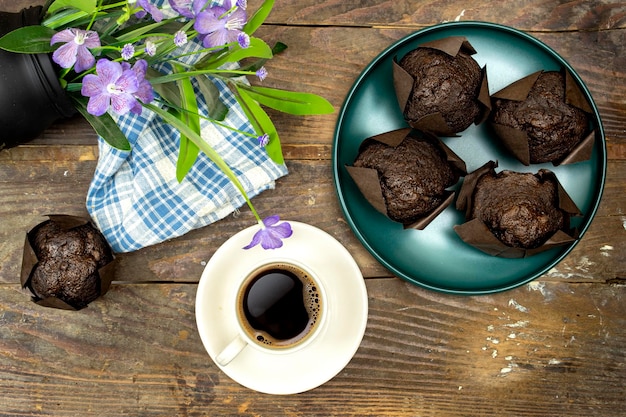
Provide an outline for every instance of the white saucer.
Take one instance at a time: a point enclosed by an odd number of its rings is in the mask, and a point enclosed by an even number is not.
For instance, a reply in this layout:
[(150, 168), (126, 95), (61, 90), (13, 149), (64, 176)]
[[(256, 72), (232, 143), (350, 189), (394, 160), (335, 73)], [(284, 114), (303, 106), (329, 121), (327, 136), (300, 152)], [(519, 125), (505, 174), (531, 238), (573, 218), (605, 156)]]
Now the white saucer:
[(267, 260), (294, 260), (308, 267), (318, 278), (325, 289), (329, 308), (324, 332), (301, 349), (294, 352), (281, 354), (268, 354), (249, 345), (227, 366), (216, 365), (232, 379), (244, 386), (257, 391), (270, 394), (294, 394), (315, 388), (331, 379), (347, 365), (359, 347), (366, 328), (368, 309), (368, 300), (365, 284), (359, 268), (349, 252), (334, 238), (322, 230), (300, 222), (290, 221), (293, 231), (292, 236), (284, 240), (281, 249), (265, 250), (258, 246), (248, 250), (241, 249), (249, 243), (260, 226), (254, 226), (243, 230), (232, 237), (217, 250), (206, 266), (199, 283), (196, 298), (196, 319), (200, 336), (206, 350), (214, 361), (217, 354), (237, 335), (236, 313), (233, 305), (229, 305), (243, 277), (255, 266)]

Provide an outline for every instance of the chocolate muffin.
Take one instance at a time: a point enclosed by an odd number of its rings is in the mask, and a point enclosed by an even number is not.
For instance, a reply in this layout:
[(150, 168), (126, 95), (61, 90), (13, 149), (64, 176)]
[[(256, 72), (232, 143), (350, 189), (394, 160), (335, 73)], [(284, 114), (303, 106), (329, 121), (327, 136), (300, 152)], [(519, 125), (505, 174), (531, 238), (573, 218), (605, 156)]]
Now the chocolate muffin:
[(445, 190), (459, 180), (460, 172), (447, 161), (445, 153), (439, 146), (435, 138), (426, 135), (420, 136), (415, 132), (411, 132), (396, 146), (392, 146), (373, 140), (364, 142), (355, 161), (353, 166), (373, 169), (377, 171), (388, 217), (392, 220), (406, 224), (411, 223), (429, 213), (442, 204), (449, 194)]
[(37, 227), (29, 233), (28, 238), (38, 260), (31, 273), (28, 282), (28, 286), (37, 298), (42, 299), (53, 297), (62, 301), (77, 309), (82, 309), (101, 294), (101, 284), (99, 270), (113, 260), (113, 254), (101, 233), (89, 223), (68, 229), (63, 228), (61, 224), (52, 220), (48, 220)]
[(566, 102), (566, 92), (565, 77), (563, 73), (557, 71), (541, 72), (524, 101), (520, 101), (497, 98), (493, 98), (492, 105), (491, 122), (500, 125), (505, 126), (525, 132), (528, 138), (529, 163), (557, 162), (570, 153), (576, 145), (584, 139), (589, 129), (589, 115), (584, 111)]
[(544, 242), (556, 232), (566, 227), (570, 217), (559, 208), (558, 197), (558, 184), (549, 176), (541, 176), (530, 173), (522, 173), (505, 170), (497, 174), (492, 172), (483, 175), (479, 178), (474, 190), (472, 207), (470, 213), (470, 219), (478, 218), (486, 225), (496, 238), (506, 245), (519, 248), (530, 249), (541, 246)]
[[(481, 69), (476, 61), (462, 49), (454, 56), (440, 50), (427, 47), (420, 47), (409, 52), (397, 64), (415, 79), (403, 113), (404, 118), (410, 123), (415, 122), (429, 115), (438, 113), (442, 116), (451, 134), (461, 132), (470, 126), (480, 115), (482, 111), (481, 105), (478, 99), (483, 77)], [(446, 132), (432, 132), (438, 134)]]

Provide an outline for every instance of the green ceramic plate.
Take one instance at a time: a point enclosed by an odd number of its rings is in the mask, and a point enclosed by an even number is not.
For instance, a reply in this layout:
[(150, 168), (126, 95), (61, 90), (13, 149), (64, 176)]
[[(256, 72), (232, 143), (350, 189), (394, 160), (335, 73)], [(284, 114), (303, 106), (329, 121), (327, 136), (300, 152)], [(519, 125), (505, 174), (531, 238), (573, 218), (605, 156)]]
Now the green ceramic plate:
[(499, 169), (511, 169), (524, 172), (535, 172), (542, 167), (552, 170), (583, 213), (580, 217), (572, 218), (572, 225), (578, 228), (582, 237), (596, 213), (602, 194), (606, 173), (606, 147), (602, 125), (597, 108), (587, 88), (571, 66), (553, 50), (533, 37), (514, 29), (494, 24), (478, 22), (453, 22), (430, 27), (403, 38), (386, 49), (366, 67), (350, 91), (340, 113), (334, 139), (333, 158), (333, 174), (338, 197), (345, 217), (356, 236), (372, 255), (395, 275), (417, 285), (444, 292), (464, 294), (483, 294), (507, 290), (531, 281), (551, 269), (573, 249), (576, 243), (521, 259), (507, 259), (490, 256), (462, 242), (453, 229), (454, 225), (463, 223), (465, 216), (451, 205), (424, 230), (404, 230), (401, 224), (391, 221), (377, 211), (365, 200), (344, 167), (353, 163), (361, 143), (367, 137), (407, 126), (397, 103), (392, 82), (392, 60), (396, 56), (400, 57), (425, 42), (450, 36), (465, 36), (477, 52), (474, 57), (481, 67), (486, 65), (490, 91), (494, 93), (514, 81), (538, 70), (558, 70), (564, 67), (570, 71), (593, 107), (593, 123), (597, 133), (592, 158), (588, 161), (556, 167), (551, 164), (535, 164), (527, 167), (518, 162), (492, 141), (486, 124), (470, 127), (458, 137), (443, 138), (444, 142), (466, 162), (468, 173), (490, 160), (498, 160)]

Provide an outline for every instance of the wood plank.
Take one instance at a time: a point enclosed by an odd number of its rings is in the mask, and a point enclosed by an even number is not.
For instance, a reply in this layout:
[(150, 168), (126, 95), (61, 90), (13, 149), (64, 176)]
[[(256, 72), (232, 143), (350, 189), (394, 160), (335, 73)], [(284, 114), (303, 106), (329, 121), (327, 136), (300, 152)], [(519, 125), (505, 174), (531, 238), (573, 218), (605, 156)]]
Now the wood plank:
[(296, 396), (274, 397), (240, 388), (211, 362), (201, 343), (194, 323), (195, 284), (114, 285), (109, 293), (79, 313), (47, 309), (35, 305), (14, 285), (0, 285), (0, 409), (4, 415), (21, 416), (33, 415), (166, 416), (179, 415), (350, 416), (465, 416), (471, 409), (473, 415), (557, 416), (619, 416), (626, 405), (626, 397), (618, 394), (626, 383), (624, 347), (626, 319), (623, 314), (626, 286), (540, 282), (504, 293), (477, 297), (450, 296), (424, 290), (395, 279), (367, 280), (371, 313), (365, 337), (355, 357), (337, 377), (317, 389)]
[(388, 0), (365, 0), (356, 4), (332, 0), (285, 0), (277, 3), (270, 17), (271, 23), (301, 25), (364, 26), (386, 26), (419, 28), (458, 19), (484, 21), (513, 26), (522, 30), (533, 31), (566, 31), (581, 30), (590, 31), (623, 28), (626, 24), (626, 8), (623, 3), (606, 0), (587, 2), (573, 2), (529, 0), (524, 2), (505, 0), (410, 0), (399, 2)]
[(26, 7), (38, 5), (43, 5), (45, 2), (45, 0), (0, 0), (0, 10), (8, 12), (17, 12)]
[[(337, 108), (335, 114), (320, 116), (292, 117), (270, 111), (283, 141), (288, 145), (331, 143), (340, 109), (352, 85), (369, 62), (388, 46), (413, 31), (408, 29), (379, 29), (323, 27), (319, 28), (269, 26), (259, 31), (259, 35), (270, 44), (279, 40), (287, 41), (289, 47), (285, 53), (275, 58), (267, 65), (270, 76), (263, 82), (266, 86), (317, 93), (325, 97)], [(626, 83), (615, 82), (620, 79), (626, 79), (624, 69), (625, 43), (622, 31), (604, 31), (598, 32), (554, 33), (535, 33), (536, 37), (554, 49), (568, 61), (587, 84), (599, 110), (606, 134), (610, 159), (624, 159), (626, 152), (626, 134), (621, 127), (625, 123), (626, 105), (621, 98), (626, 95)], [(94, 143), (95, 136), (86, 122), (78, 119), (69, 122), (58, 123), (32, 143)], [(368, 43), (358, 42), (367, 37)], [(328, 61), (327, 56), (335, 57)]]
[[(281, 136), (286, 145), (310, 145), (305, 148), (288, 148), (286, 154), (309, 151), (308, 157), (328, 158), (338, 114), (351, 86), (369, 62), (388, 46), (404, 36), (413, 33), (413, 28), (385, 29), (318, 27), (265, 26), (257, 33), (270, 44), (279, 41), (286, 41), (289, 47), (285, 53), (273, 59), (268, 65), (270, 75), (263, 83), (267, 86), (318, 93), (330, 100), (337, 110), (333, 115), (302, 117), (291, 117), (270, 111)], [(626, 133), (621, 127), (626, 121), (626, 103), (620, 98), (626, 96), (626, 83), (615, 81), (626, 78), (624, 31), (607, 30), (596, 32), (533, 33), (536, 37), (561, 54), (575, 69), (587, 84), (598, 107), (604, 124), (611, 159), (626, 159)], [(96, 136), (86, 122), (77, 117), (68, 121), (59, 122), (42, 134), (33, 144), (94, 144)], [(326, 146), (319, 148), (321, 142)], [(360, 42), (366, 38), (369, 42)]]
[[(609, 0), (599, 0), (588, 2), (563, 2), (556, 0), (530, 0), (522, 2), (511, 0), (410, 0), (402, 2), (396, 2), (389, 0), (370, 0), (349, 3), (333, 0), (283, 0), (277, 2), (267, 22), (271, 24), (350, 26), (371, 26), (422, 27), (458, 19), (484, 21), (508, 25), (529, 31), (566, 31), (581, 30), (590, 31), (625, 28), (626, 24), (626, 8), (623, 3)], [(44, 4), (45, 0), (0, 0), (0, 10), (17, 11), (32, 5)], [(261, 0), (249, 0), (249, 10), (255, 10), (261, 5)]]
[[(17, 285), (24, 233), (50, 213), (85, 214), (84, 199), (98, 156), (96, 137), (89, 125), (79, 117), (57, 123), (29, 144), (0, 153), (0, 415), (161, 416), (239, 415), (270, 416), (438, 416), (497, 415), (536, 417), (549, 415), (615, 417), (624, 415), (625, 360), (626, 228), (625, 204), (626, 162), (625, 3), (612, 0), (585, 1), (537, 0), (419, 0), (393, 1), (280, 0), (259, 35), (270, 43), (280, 40), (288, 43), (290, 49), (267, 64), (270, 75), (263, 85), (314, 92), (327, 97), (338, 110), (329, 116), (295, 118), (271, 112), (281, 135), (290, 175), (280, 180), (276, 190), (267, 191), (253, 201), (263, 215), (278, 212), (283, 218), (308, 222), (329, 232), (350, 250), (366, 278), (371, 312), (366, 334), (354, 359), (334, 380), (310, 392), (288, 397), (269, 396), (247, 390), (228, 378), (211, 362), (201, 343), (195, 326), (194, 301), (198, 278), (214, 251), (235, 232), (255, 222), (248, 209), (177, 239), (118, 257), (117, 279), (110, 292), (79, 313), (46, 309), (29, 302), (29, 295)], [(587, 83), (601, 114), (606, 132), (609, 160), (606, 190), (595, 221), (570, 255), (540, 279), (507, 292), (476, 297), (455, 296), (428, 291), (393, 277), (362, 247), (343, 218), (332, 182), (332, 139), (339, 110), (349, 90), (365, 66), (387, 46), (418, 29), (454, 19), (498, 22), (528, 31), (567, 59)], [(45, 0), (0, 0), (0, 10), (17, 9)], [(253, 10), (262, 0), (249, 0)]]
[[(24, 234), (51, 213), (86, 215), (84, 201), (95, 162), (87, 151), (68, 148), (71, 152), (59, 154), (67, 156), (84, 156), (84, 161), (66, 160), (50, 162), (45, 154), (35, 153), (33, 159), (44, 158), (40, 161), (6, 161), (0, 164), (0, 178), (12, 179), (0, 181), (0, 282), (16, 282), (20, 269)], [(342, 214), (333, 184), (331, 168), (327, 160), (315, 161), (288, 161), (289, 175), (279, 180), (275, 190), (266, 191), (254, 199), (255, 208), (263, 215), (278, 213), (282, 218), (310, 223), (328, 232), (341, 242), (355, 258), (365, 276), (369, 277), (388, 276), (389, 272), (367, 252), (351, 231)], [(625, 219), (622, 209), (626, 203), (624, 189), (626, 178), (626, 162), (611, 162), (604, 195), (598, 214), (587, 233), (568, 257), (548, 274), (548, 278), (603, 282), (618, 278), (626, 278), (626, 236), (623, 232)], [(173, 240), (132, 253), (119, 255), (118, 281), (197, 281), (205, 264), (219, 246), (235, 232), (255, 223), (251, 214), (245, 206), (239, 215), (232, 215), (221, 221)]]
[[(270, 76), (264, 81), (266, 85), (288, 89), (301, 89), (323, 95), (331, 101), (339, 111), (352, 85), (367, 65), (382, 51), (390, 45), (413, 31), (406, 29), (379, 29), (323, 27), (319, 28), (265, 27), (259, 32), (261, 37), (272, 43), (281, 39), (286, 41), (290, 47), (283, 54), (275, 58), (267, 65)], [(621, 98), (626, 94), (626, 83), (616, 83), (616, 79), (626, 79), (622, 52), (625, 44), (622, 31), (605, 31), (601, 32), (535, 33), (537, 38), (558, 52), (579, 74), (587, 84), (601, 115), (608, 142), (612, 144), (610, 157), (615, 158), (623, 155), (626, 136), (622, 127), (625, 121), (626, 105)], [(275, 124), (287, 143), (308, 143), (317, 138), (333, 138), (336, 117), (326, 116), (297, 119), (278, 117)], [(360, 39), (368, 39), (365, 43)]]

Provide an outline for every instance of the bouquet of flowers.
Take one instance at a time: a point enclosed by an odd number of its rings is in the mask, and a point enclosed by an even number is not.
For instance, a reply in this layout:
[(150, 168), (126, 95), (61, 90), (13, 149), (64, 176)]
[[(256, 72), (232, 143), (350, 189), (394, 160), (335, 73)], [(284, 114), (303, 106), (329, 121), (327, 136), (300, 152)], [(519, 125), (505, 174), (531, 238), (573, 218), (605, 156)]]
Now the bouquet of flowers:
[(237, 130), (223, 122), (231, 109), (221, 100), (218, 84), (228, 86), (254, 131), (237, 131), (242, 140), (252, 140), (262, 147), (272, 161), (278, 164), (284, 164), (278, 133), (263, 106), (295, 115), (325, 114), (334, 110), (329, 102), (315, 94), (289, 91), (249, 84), (247, 77), (251, 76), (263, 81), (268, 75), (264, 64), (287, 46), (279, 42), (272, 47), (253, 34), (269, 16), (274, 0), (265, 0), (255, 13), (250, 13), (244, 0), (48, 0), (41, 24), (17, 29), (0, 38), (0, 48), (17, 53), (50, 53), (54, 62), (60, 67), (59, 81), (81, 114), (111, 147), (127, 151), (132, 146), (118, 124), (119, 116), (152, 112), (180, 133), (176, 172), (177, 181), (182, 181), (195, 163), (200, 152), (204, 153), (233, 183), (242, 194), (255, 217), (263, 227), (257, 242), (268, 248), (281, 246), (280, 238), (289, 234), (287, 230), (277, 229), (277, 218), (272, 216), (263, 223), (237, 177), (219, 153), (201, 135), (201, 123), (208, 121), (218, 127)]

